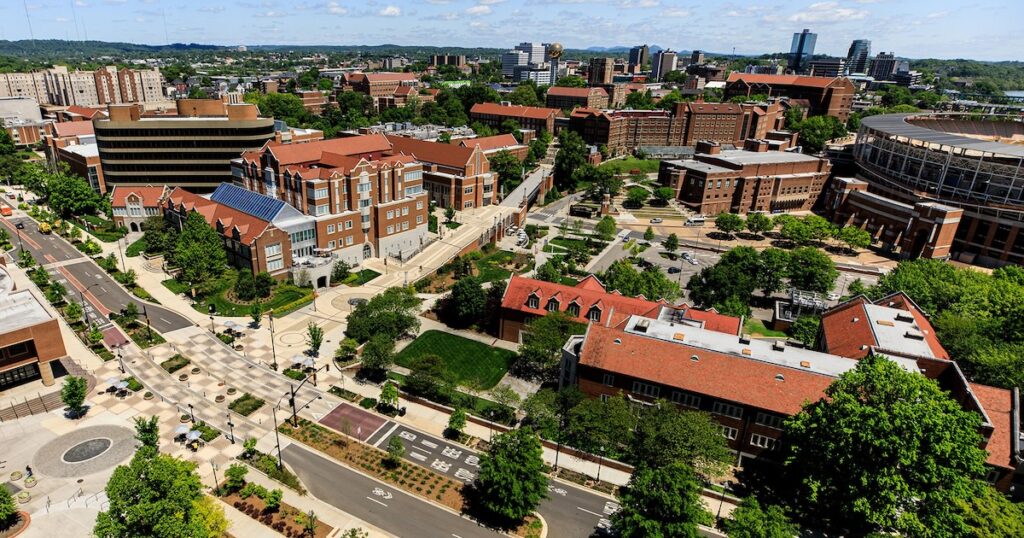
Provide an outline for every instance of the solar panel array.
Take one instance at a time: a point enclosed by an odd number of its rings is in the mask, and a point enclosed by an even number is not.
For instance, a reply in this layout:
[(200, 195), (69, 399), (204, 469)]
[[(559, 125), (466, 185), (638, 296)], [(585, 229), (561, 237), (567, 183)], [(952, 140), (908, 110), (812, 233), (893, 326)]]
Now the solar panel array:
[(253, 192), (229, 183), (221, 183), (211, 196), (211, 200), (265, 221), (272, 221), (286, 203), (283, 201)]

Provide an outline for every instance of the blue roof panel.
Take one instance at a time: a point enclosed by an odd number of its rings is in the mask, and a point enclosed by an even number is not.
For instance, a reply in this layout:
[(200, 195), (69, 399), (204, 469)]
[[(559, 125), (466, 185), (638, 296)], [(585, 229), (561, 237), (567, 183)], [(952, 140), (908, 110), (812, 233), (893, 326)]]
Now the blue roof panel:
[(253, 192), (229, 183), (221, 183), (211, 196), (211, 200), (227, 206), (262, 220), (270, 222), (275, 218), (285, 204), (283, 201)]

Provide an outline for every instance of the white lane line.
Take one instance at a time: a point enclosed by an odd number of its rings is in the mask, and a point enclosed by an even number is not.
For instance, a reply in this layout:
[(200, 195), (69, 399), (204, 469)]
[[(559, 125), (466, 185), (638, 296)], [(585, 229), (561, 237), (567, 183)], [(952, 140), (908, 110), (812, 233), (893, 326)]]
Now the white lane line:
[(421, 440), (421, 444), (428, 447), (432, 449), (434, 449), (438, 448), (438, 444), (425, 439)]
[(381, 505), (385, 507), (388, 507), (388, 505), (382, 502), (375, 499), (371, 498), (367, 496), (365, 498), (371, 501)]
[(462, 538), (462, 537), (458, 535), (453, 533), (452, 536), (455, 538)]
[(591, 514), (600, 518), (604, 518), (605, 516), (604, 514), (600, 514), (577, 506), (577, 510), (578, 509), (584, 512)]
[(171, 322), (165, 318), (163, 317), (159, 317), (159, 319), (168, 324), (171, 324)]
[[(399, 427), (399, 423), (394, 423), (392, 427), (373, 445), (379, 448), (382, 443)], [(368, 439), (377, 433), (377, 430), (372, 435), (366, 439)], [(385, 426), (383, 425), (380, 427), (382, 428)]]
[(422, 462), (426, 461), (428, 458), (428, 456), (414, 451), (410, 451), (409, 456), (412, 458)]

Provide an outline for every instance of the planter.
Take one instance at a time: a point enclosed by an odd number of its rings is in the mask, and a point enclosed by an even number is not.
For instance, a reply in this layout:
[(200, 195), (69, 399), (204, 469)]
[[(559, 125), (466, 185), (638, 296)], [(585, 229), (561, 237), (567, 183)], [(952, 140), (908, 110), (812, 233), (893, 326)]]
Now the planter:
[(228, 387), (227, 392), (228, 395), (232, 395), (236, 394), (237, 390), (234, 388), (229, 388)]
[(234, 346), (234, 349), (237, 351), (241, 351), (243, 350), (243, 346), (240, 344), (238, 344)]
[(195, 375), (199, 374), (201, 370), (197, 367), (195, 367), (191, 369), (191, 374)]
[(33, 476), (31, 476), (26, 478), (24, 484), (26, 488), (30, 488), (34, 487), (37, 483), (37, 479)]
[(26, 491), (20, 491), (16, 496), (17, 500), (19, 504), (25, 504), (31, 500), (31, 494)]
[(144, 400), (152, 400), (154, 397), (153, 393), (146, 391), (143, 396)]
[(188, 380), (188, 374), (181, 374), (178, 379), (183, 382)]
[(181, 415), (180, 418), (180, 422), (182, 423), (186, 423), (190, 422), (191, 418), (190, 415)]
[(218, 403), (223, 403), (225, 400), (226, 399), (224, 395), (217, 395), (215, 398), (215, 402)]
[(220, 387), (224, 386), (226, 384), (222, 381), (220, 382), (218, 382), (217, 386)]
[(21, 471), (13, 471), (10, 476), (11, 481), (17, 481), (21, 479), (24, 475)]

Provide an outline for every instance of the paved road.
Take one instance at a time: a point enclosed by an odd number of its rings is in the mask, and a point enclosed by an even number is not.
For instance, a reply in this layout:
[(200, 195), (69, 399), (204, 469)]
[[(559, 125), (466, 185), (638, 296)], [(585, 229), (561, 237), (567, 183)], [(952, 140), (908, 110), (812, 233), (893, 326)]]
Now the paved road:
[[(283, 457), (314, 496), (321, 500), (338, 507), (367, 522), (402, 537), (474, 538), (479, 537), (492, 538), (500, 534), (392, 487), (367, 477), (298, 445), (291, 444), (282, 450)], [(550, 536), (571, 536), (551, 533)]]
[[(93, 319), (106, 317), (111, 312), (118, 312), (130, 302), (135, 303), (141, 313), (146, 311), (153, 329), (161, 333), (193, 325), (189, 319), (163, 307), (145, 303), (127, 292), (89, 258), (56, 234), (43, 234), (38, 232), (35, 222), (26, 217), (4, 220), (3, 224), (9, 230), (15, 250), (12, 254), (17, 257), (22, 246), (31, 253), (37, 262), (45, 266), (53, 279), (61, 281), (68, 291), (71, 299), (78, 301), (85, 297), (85, 310)], [(17, 230), (16, 222), (24, 222), (24, 229)]]

